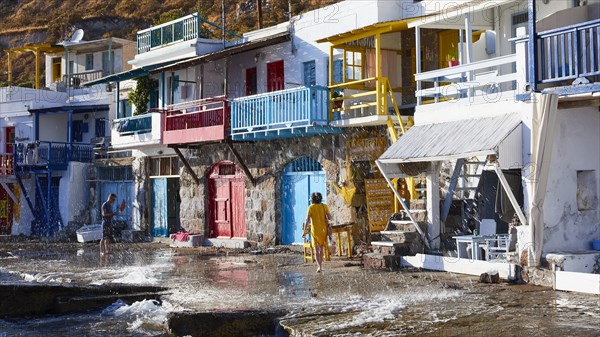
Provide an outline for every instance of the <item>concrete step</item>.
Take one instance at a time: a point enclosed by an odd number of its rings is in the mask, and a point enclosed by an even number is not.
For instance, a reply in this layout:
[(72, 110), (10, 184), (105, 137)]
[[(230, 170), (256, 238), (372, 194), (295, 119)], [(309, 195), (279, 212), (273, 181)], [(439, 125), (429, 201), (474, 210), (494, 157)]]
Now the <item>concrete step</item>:
[(362, 259), (362, 263), (364, 268), (375, 269), (379, 269), (396, 270), (400, 268), (400, 257), (396, 255), (391, 255), (376, 253), (369, 253), (363, 255)]

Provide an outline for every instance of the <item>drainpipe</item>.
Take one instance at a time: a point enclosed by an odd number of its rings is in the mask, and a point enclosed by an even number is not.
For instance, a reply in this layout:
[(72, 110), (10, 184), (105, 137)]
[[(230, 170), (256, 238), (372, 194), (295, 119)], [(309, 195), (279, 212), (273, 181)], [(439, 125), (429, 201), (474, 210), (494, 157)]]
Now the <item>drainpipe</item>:
[(119, 118), (120, 110), (120, 100), (119, 102), (120, 94), (120, 83), (118, 80), (116, 83), (115, 102), (116, 105), (115, 110), (116, 117), (117, 119)]
[(69, 53), (67, 44), (65, 43), (64, 45), (66, 53), (66, 58), (65, 56), (66, 61), (66, 65), (65, 63), (66, 69), (66, 85), (67, 99), (67, 103), (70, 103), (70, 80)]

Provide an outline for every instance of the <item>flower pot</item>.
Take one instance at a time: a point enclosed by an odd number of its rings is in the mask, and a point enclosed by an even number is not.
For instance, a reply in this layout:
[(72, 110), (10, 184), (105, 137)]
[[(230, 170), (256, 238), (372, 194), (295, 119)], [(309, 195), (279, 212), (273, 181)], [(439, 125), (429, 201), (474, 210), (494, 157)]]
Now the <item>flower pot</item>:
[(459, 62), (456, 60), (452, 60), (448, 61), (448, 63), (449, 67), (453, 67), (459, 65)]

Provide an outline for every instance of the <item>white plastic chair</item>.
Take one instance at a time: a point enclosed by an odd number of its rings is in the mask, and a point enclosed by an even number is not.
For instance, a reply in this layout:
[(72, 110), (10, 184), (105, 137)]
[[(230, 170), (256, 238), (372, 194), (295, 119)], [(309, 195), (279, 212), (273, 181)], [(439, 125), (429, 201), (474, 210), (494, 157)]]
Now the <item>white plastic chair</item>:
[(506, 261), (507, 258), (507, 254), (510, 250), (511, 242), (513, 234), (497, 234), (494, 238), (486, 239), (485, 247), (487, 259), (489, 261), (493, 260)]

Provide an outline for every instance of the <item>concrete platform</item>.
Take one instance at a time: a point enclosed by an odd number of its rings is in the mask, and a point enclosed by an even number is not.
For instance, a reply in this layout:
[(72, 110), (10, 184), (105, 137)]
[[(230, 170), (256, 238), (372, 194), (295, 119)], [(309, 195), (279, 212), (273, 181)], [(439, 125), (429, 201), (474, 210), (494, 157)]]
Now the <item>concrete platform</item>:
[(552, 271), (559, 271), (583, 273), (600, 273), (600, 251), (589, 250), (591, 251), (564, 251), (548, 253), (545, 257), (549, 264)]
[(189, 236), (188, 240), (183, 242), (172, 239), (171, 239), (169, 243), (170, 247), (177, 247), (175, 248), (182, 247), (189, 248), (202, 246), (204, 241), (204, 236), (202, 235), (189, 235)]
[(244, 239), (228, 239), (208, 238), (204, 238), (202, 245), (205, 246), (220, 247), (234, 249), (243, 249), (249, 247), (250, 245), (248, 241)]

